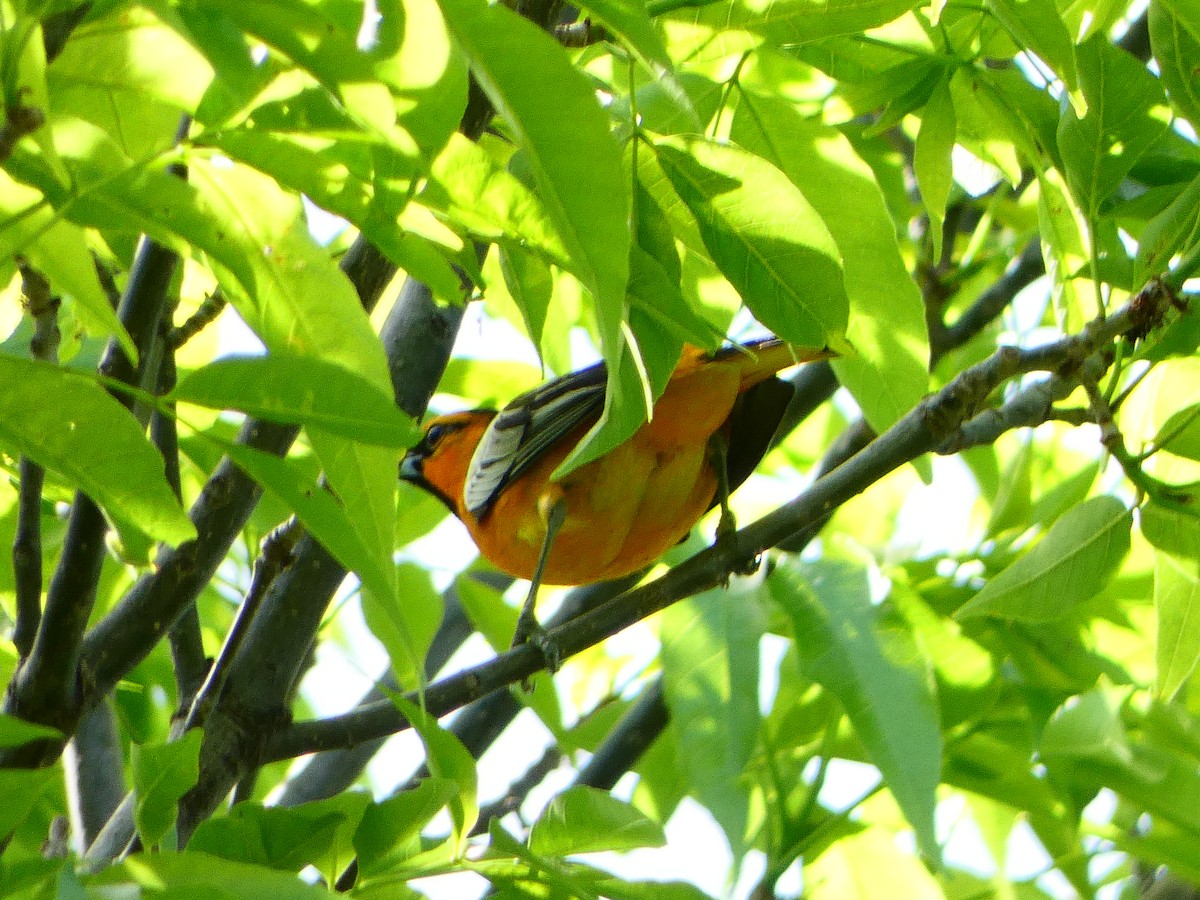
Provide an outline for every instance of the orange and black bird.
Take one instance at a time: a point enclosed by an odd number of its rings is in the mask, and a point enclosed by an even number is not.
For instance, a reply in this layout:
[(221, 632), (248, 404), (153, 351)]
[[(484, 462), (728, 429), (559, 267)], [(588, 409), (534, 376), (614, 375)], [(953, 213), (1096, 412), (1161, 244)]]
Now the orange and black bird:
[(422, 440), (405, 455), (401, 477), (434, 493), (463, 521), (484, 557), (504, 572), (534, 582), (518, 623), (515, 645), (540, 630), (532, 611), (539, 583), (573, 585), (615, 578), (637, 571), (682, 540), (709, 509), (722, 505), (722, 531), (734, 528), (724, 500), (749, 476), (766, 453), (792, 395), (792, 387), (774, 376), (783, 368), (833, 355), (830, 351), (796, 347), (774, 338), (724, 347), (712, 354), (687, 346), (649, 418), (626, 442), (555, 481), (551, 476), (600, 418), (605, 402), (607, 372), (603, 363), (551, 380), (514, 399), (502, 410), (478, 409), (435, 417), (426, 424)]

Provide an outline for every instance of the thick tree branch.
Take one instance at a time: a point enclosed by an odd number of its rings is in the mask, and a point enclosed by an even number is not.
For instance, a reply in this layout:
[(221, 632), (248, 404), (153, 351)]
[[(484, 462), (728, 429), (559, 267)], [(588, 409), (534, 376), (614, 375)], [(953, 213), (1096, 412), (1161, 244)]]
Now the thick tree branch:
[(101, 703), (82, 718), (75, 734), (64, 751), (63, 762), (72, 827), (73, 847), (81, 854), (91, 844), (126, 796), (123, 755), (114, 713), (107, 703)]

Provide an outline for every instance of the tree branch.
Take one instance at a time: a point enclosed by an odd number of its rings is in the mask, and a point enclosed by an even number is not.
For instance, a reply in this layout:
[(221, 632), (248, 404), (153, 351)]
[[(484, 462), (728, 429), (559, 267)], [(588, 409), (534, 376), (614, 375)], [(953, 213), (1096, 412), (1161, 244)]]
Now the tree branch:
[[(204, 653), (200, 619), (193, 603), (184, 612), (168, 632), (177, 692), (177, 715), (183, 715), (204, 678), (209, 666)], [(179, 458), (177, 423), (174, 414), (175, 403), (169, 403), (167, 415), (157, 409), (151, 416), (150, 427), (151, 439), (164, 458), (166, 478), (177, 498), (182, 502), (182, 491)], [(176, 377), (175, 346), (167, 336), (157, 389), (158, 396), (165, 396), (175, 387)]]
[(83, 853), (121, 804), (126, 794), (123, 757), (114, 713), (107, 703), (101, 703), (81, 719), (77, 731), (65, 749), (63, 759), (74, 846), (78, 853)]
[(645, 688), (635, 704), (629, 709), (597, 749), (584, 767), (579, 770), (574, 783), (610, 791), (625, 772), (631, 770), (668, 725), (670, 714), (664, 698), (661, 675)]
[[(16, 621), (12, 639), (22, 661), (29, 656), (41, 617), (41, 597), (43, 585), (41, 526), (41, 508), (45, 469), (27, 457), (21, 457), (19, 464), (18, 518), (13, 546), (13, 568), (16, 599)], [(22, 289), (24, 304), (34, 322), (34, 334), (30, 341), (30, 356), (52, 363), (57, 361), (57, 350), (61, 336), (57, 323), (57, 313), (61, 302), (53, 295), (46, 277), (22, 260), (17, 263), (23, 280)]]

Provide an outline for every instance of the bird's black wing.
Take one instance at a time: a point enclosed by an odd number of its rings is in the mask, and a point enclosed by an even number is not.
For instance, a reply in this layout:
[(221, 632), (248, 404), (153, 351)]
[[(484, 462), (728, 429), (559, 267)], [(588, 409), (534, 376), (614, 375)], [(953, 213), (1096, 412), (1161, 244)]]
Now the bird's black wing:
[(463, 498), (465, 507), (476, 517), (483, 516), (508, 484), (521, 475), (561, 438), (589, 420), (597, 421), (603, 409), (606, 394), (607, 372), (603, 362), (553, 380), (515, 398), (493, 419), (476, 449), (468, 469)]

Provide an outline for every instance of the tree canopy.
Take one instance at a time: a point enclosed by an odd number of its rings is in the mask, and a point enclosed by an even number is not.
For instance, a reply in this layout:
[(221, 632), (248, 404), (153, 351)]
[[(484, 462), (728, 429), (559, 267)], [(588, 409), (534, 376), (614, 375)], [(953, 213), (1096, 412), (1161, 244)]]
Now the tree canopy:
[[(740, 898), (1159, 896), (1200, 882), (1200, 451), (1200, 325), (1191, 278), (1200, 263), (1200, 7), (1186, 0), (586, 0), (271, 0), (0, 0), (0, 539), (13, 563), (0, 566), (0, 897), (424, 897), (704, 897), (691, 865), (637, 875), (614, 853), (662, 847), (667, 823), (711, 816), (732, 858), (725, 886)], [(740, 531), (714, 544), (715, 515), (648, 572), (616, 582), (543, 592), (560, 671), (532, 644), (508, 650), (524, 587), (471, 555), (440, 501), (396, 478), (426, 412), (501, 405), (541, 381), (602, 358), (608, 387), (603, 417), (562, 467), (569, 471), (621, 445), (649, 416), (686, 344), (708, 350), (763, 332), (839, 355), (799, 368), (779, 443), (735, 499)], [(424, 752), (410, 771), (365, 773), (386, 738), (414, 731)], [(359, 699), (337, 672), (357, 668), (375, 682)], [(383, 648), (387, 672), (360, 670)]]

